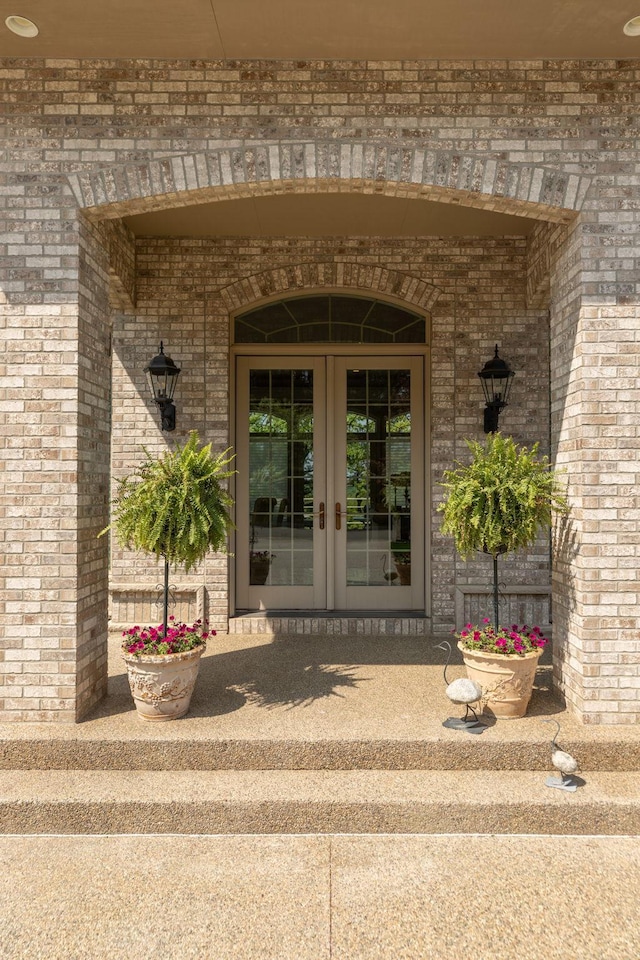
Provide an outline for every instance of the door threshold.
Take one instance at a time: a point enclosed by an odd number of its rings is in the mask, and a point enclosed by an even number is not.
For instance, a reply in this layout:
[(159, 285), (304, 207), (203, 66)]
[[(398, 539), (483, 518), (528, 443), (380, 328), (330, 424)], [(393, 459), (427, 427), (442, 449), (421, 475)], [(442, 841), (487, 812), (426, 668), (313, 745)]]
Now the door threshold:
[(404, 637), (411, 636), (429, 636), (431, 632), (431, 619), (422, 611), (342, 611), (338, 610), (308, 611), (297, 610), (241, 611), (229, 620), (229, 634), (258, 634), (275, 638), (289, 636), (325, 637), (368, 636)]
[(239, 610), (229, 619), (235, 621), (241, 619), (266, 619), (275, 617), (302, 618), (312, 618), (316, 619), (329, 618), (339, 618), (344, 619), (353, 618), (384, 619), (430, 619), (422, 610), (394, 610), (382, 611), (360, 610), (309, 610), (285, 609), (279, 610)]

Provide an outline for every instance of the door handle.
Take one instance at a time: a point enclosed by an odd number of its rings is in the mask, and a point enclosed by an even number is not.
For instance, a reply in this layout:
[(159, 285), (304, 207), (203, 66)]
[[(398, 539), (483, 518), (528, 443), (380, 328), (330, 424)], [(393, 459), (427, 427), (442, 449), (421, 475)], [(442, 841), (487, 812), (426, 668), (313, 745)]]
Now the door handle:
[(319, 519), (319, 529), (324, 531), (325, 525), (325, 505), (323, 501), (319, 505), (319, 513), (318, 511)]
[(335, 526), (336, 530), (341, 530), (341, 523), (342, 517), (341, 504), (338, 502), (336, 502), (335, 509)]

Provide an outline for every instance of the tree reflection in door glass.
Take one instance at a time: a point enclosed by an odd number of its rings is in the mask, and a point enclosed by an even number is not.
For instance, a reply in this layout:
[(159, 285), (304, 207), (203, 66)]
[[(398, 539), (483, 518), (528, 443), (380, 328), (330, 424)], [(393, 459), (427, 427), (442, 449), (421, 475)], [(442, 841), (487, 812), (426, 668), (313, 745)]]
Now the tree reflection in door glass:
[(411, 454), (410, 370), (352, 370), (347, 372), (346, 457), (347, 493), (346, 513), (347, 539), (347, 586), (374, 586), (399, 587), (411, 584)]
[(255, 585), (312, 585), (313, 578), (313, 370), (251, 370), (250, 378), (249, 447), (250, 563), (250, 584)]

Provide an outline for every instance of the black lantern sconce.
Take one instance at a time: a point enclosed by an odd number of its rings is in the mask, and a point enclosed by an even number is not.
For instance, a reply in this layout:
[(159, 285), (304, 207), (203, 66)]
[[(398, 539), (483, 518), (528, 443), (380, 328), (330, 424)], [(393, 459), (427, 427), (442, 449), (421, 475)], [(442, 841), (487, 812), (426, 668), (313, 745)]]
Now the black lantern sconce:
[(154, 399), (160, 410), (161, 416), (162, 430), (168, 432), (175, 430), (176, 424), (176, 409), (173, 403), (173, 398), (177, 379), (181, 371), (175, 364), (171, 357), (164, 354), (163, 343), (161, 341), (159, 354), (154, 357), (145, 369), (148, 377)]
[(495, 433), (498, 429), (498, 421), (500, 413), (507, 405), (512, 379), (515, 375), (506, 362), (498, 357), (498, 346), (495, 345), (495, 356), (485, 364), (483, 368), (478, 374), (481, 380), (486, 402), (484, 414), (484, 433)]

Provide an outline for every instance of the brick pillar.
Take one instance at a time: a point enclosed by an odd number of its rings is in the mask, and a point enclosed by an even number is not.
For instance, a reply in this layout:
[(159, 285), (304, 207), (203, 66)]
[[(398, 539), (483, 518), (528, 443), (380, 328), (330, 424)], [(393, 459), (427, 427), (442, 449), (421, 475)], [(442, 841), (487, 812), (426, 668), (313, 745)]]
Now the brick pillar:
[[(16, 176), (11, 225), (12, 242), (3, 249), (5, 270), (0, 282), (5, 417), (0, 424), (3, 459), (0, 524), (0, 720), (76, 720), (106, 692), (107, 579), (107, 544), (94, 538), (107, 521), (109, 458), (110, 363), (109, 355), (108, 268), (105, 255), (88, 224), (79, 219), (64, 187), (46, 188), (38, 200), (43, 210), (40, 224), (34, 199), (39, 185), (23, 185)], [(15, 197), (28, 193), (23, 223), (16, 219)], [(59, 232), (51, 231), (46, 207), (59, 209)]]
[(77, 378), (78, 401), (77, 420), (76, 588), (75, 681), (75, 711), (77, 720), (106, 694), (107, 680), (108, 592), (108, 538), (97, 539), (97, 534), (108, 524), (110, 491), (111, 367), (111, 333), (109, 299), (109, 266), (108, 253), (96, 229), (81, 217), (79, 235), (78, 363)]
[(640, 530), (640, 508), (637, 493), (640, 476), (640, 377), (637, 370), (640, 352), (640, 299), (627, 282), (612, 283), (603, 263), (589, 273), (589, 249), (582, 246), (594, 235), (576, 227), (564, 247), (552, 273), (551, 355), (552, 422), (557, 465), (566, 471), (572, 508), (570, 518), (556, 530), (556, 556), (554, 574), (554, 637), (556, 677), (567, 699), (586, 723), (637, 723), (640, 719), (640, 590), (637, 573)]

